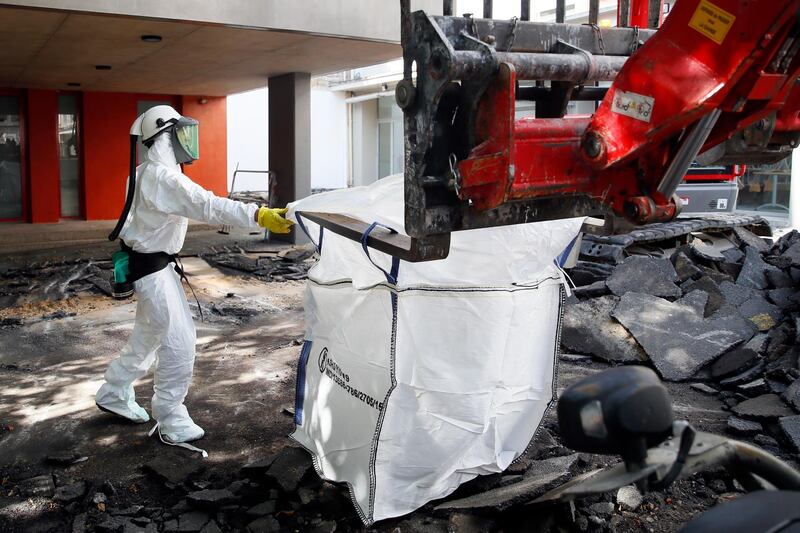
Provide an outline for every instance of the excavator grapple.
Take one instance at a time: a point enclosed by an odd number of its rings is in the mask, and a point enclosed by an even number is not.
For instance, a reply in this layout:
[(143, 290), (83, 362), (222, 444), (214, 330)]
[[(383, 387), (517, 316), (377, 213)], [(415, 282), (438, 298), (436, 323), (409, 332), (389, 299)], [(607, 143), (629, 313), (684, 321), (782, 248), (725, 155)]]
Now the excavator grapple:
[[(421, 11), (410, 12), (408, 0), (401, 1), (404, 78), (396, 87), (396, 101), (405, 114), (405, 234), (373, 231), (366, 244), (411, 262), (445, 258), (453, 231), (587, 215), (605, 217), (610, 232), (622, 221), (636, 225), (669, 221), (679, 213), (674, 193), (692, 161), (746, 164), (779, 161), (797, 145), (800, 128), (800, 17), (800, 0), (678, 0), (657, 30), (627, 25), (634, 14), (644, 12), (654, 26), (662, 15), (662, 3), (645, 0), (621, 1), (621, 27), (599, 27), (596, 23), (597, 1), (590, 2), (595, 20), (583, 25), (453, 16), (446, 1), (443, 16), (431, 16)], [(361, 234), (362, 221), (316, 213), (306, 215), (337, 233)], [(596, 110), (590, 115), (567, 114), (571, 101), (594, 101)], [(534, 116), (518, 116), (519, 103), (534, 102)]]

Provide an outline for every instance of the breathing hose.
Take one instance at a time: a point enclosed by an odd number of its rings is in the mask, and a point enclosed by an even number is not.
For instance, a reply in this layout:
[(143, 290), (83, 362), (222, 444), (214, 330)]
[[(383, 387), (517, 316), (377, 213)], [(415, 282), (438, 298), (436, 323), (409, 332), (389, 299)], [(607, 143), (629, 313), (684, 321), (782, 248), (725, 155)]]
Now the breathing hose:
[(115, 227), (112, 232), (108, 235), (108, 240), (113, 241), (117, 239), (126, 221), (135, 196), (136, 182), (136, 151), (138, 139), (138, 135), (130, 135), (130, 153), (129, 176), (128, 187), (125, 204)]

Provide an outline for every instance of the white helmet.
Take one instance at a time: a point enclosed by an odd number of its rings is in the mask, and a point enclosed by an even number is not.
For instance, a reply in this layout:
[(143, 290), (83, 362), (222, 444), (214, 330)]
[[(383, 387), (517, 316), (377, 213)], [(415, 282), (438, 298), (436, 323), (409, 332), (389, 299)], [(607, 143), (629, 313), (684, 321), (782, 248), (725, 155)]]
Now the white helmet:
[(131, 128), (130, 134), (140, 136), (143, 142), (149, 141), (157, 134), (167, 129), (173, 125), (182, 117), (173, 107), (166, 105), (159, 105), (151, 108), (137, 118)]
[(178, 163), (190, 163), (199, 158), (199, 145), (198, 122), (190, 117), (181, 116), (175, 109), (168, 105), (159, 105), (151, 108), (137, 118), (131, 127), (130, 135), (140, 137), (145, 145), (157, 135), (169, 129), (172, 133), (173, 149)]

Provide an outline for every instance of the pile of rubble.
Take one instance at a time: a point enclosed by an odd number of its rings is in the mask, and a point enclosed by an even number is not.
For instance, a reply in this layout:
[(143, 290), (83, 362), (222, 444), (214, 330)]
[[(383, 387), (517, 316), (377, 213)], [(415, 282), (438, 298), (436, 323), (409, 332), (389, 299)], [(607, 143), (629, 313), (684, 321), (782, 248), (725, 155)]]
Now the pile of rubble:
[[(113, 264), (109, 261), (100, 261), (88, 259), (78, 259), (69, 261), (32, 263), (24, 268), (12, 268), (0, 273), (0, 309), (9, 308), (22, 304), (49, 301), (62, 301), (83, 293), (101, 294), (111, 296), (110, 280)], [(248, 251), (236, 245), (231, 246), (213, 247), (196, 255), (214, 266), (254, 276), (264, 281), (302, 280), (306, 278), (308, 270), (313, 265), (315, 249), (309, 245), (291, 247), (280, 250), (266, 250)], [(19, 325), (19, 320), (12, 317), (0, 318), (0, 327)]]
[(83, 259), (70, 260), (72, 261), (55, 262), (47, 261), (32, 264), (24, 268), (8, 269), (0, 274), (0, 308), (12, 307), (22, 302), (31, 302), (51, 300), (63, 300), (82, 292), (90, 292), (111, 295), (109, 280), (113, 266), (110, 261), (95, 261)]
[[(313, 470), (308, 454), (299, 448), (287, 447), (275, 456), (246, 465), (231, 478), (222, 478), (219, 473), (209, 472), (202, 462), (192, 458), (164, 455), (142, 466), (149, 488), (117, 487), (110, 481), (97, 482), (71, 478), (60, 471), (77, 461), (73, 454), (49, 457), (47, 461), (56, 471), (13, 483), (6, 480), (2, 488), (4, 493), (46, 503), (47, 508), (60, 509), (66, 521), (59, 530), (70, 530), (76, 533), (91, 531), (106, 533), (144, 533), (246, 531), (268, 532), (290, 530), (329, 532), (337, 529), (337, 524), (321, 517), (340, 514), (351, 505), (347, 500), (347, 492), (319, 480)], [(358, 520), (354, 514), (351, 519), (353, 528), (357, 528)]]
[(739, 226), (689, 233), (671, 247), (647, 246), (618, 247), (608, 254), (601, 239), (588, 239), (582, 246), (580, 260), (570, 275), (578, 286), (565, 308), (562, 348), (564, 353), (583, 354), (614, 364), (643, 364), (651, 366), (667, 381), (691, 381), (694, 389), (719, 397), (731, 412), (727, 429), (732, 435), (750, 437), (767, 450), (800, 452), (800, 377), (798, 366), (800, 319), (800, 235), (795, 230), (771, 244), (744, 227)]
[(276, 252), (270, 251), (249, 251), (237, 246), (210, 247), (208, 251), (203, 252), (197, 255), (214, 266), (224, 269), (229, 269), (255, 276), (265, 281), (303, 280), (307, 278), (307, 273), (316, 260), (315, 255), (316, 251), (312, 244), (296, 246)]
[[(55, 517), (48, 523), (73, 532), (129, 533), (246, 531), (251, 532), (300, 531), (324, 532), (365, 530), (353, 508), (347, 487), (322, 481), (315, 472), (307, 451), (290, 445), (271, 457), (248, 464), (233, 473), (215, 471), (192, 457), (165, 454), (141, 466), (145, 477), (123, 488), (113, 482), (70, 478), (68, 466), (87, 459), (71, 452), (46, 458), (51, 472), (16, 481), (3, 480), (2, 492), (9, 497), (24, 498), (28, 505), (37, 504)], [(652, 528), (671, 513), (680, 515), (679, 524), (698, 511), (730, 499), (743, 490), (727, 472), (714, 472), (689, 480), (680, 480), (662, 493), (641, 494), (631, 485), (615, 492), (589, 497), (570, 505), (529, 507), (528, 503), (545, 492), (586, 471), (600, 466), (595, 457), (574, 453), (559, 445), (554, 427), (542, 429), (530, 449), (504, 473), (481, 476), (463, 485), (447, 499), (429, 504), (411, 515), (380, 522), (368, 530), (392, 532), (505, 531), (631, 531)]]

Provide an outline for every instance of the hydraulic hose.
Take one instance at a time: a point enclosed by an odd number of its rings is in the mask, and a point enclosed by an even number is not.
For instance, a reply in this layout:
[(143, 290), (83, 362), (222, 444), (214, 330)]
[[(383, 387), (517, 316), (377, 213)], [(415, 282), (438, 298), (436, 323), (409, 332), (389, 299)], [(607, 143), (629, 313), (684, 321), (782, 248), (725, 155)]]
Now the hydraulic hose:
[(744, 469), (749, 472), (758, 476), (769, 482), (779, 490), (800, 491), (800, 473), (790, 466), (773, 455), (757, 447), (738, 441), (730, 440), (732, 456), (731, 463)]
[(130, 152), (129, 175), (128, 186), (125, 203), (123, 209), (115, 227), (108, 237), (111, 242), (117, 239), (126, 221), (135, 196), (136, 182), (136, 156), (138, 137), (137, 135), (130, 135)]

